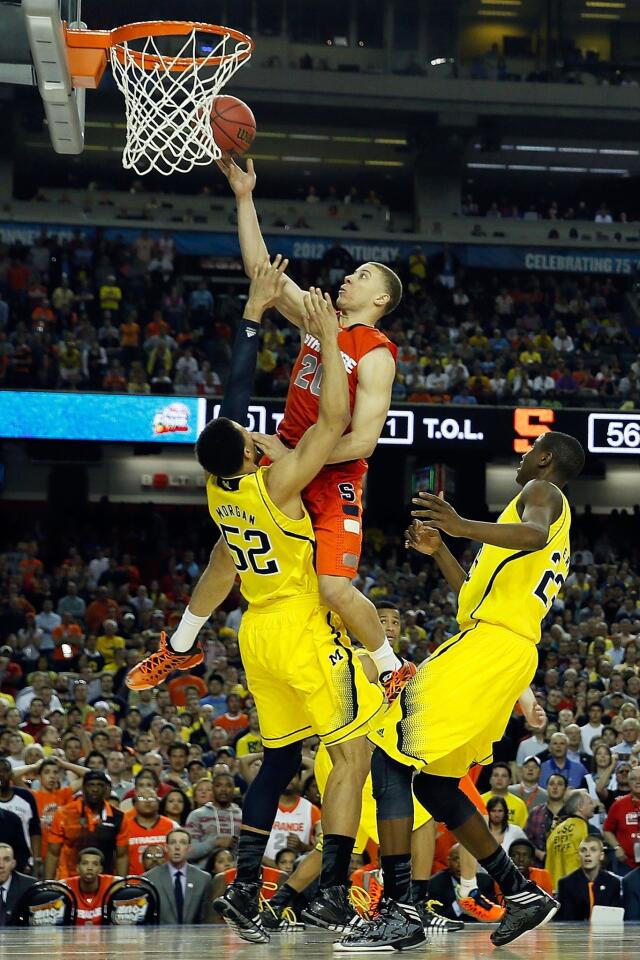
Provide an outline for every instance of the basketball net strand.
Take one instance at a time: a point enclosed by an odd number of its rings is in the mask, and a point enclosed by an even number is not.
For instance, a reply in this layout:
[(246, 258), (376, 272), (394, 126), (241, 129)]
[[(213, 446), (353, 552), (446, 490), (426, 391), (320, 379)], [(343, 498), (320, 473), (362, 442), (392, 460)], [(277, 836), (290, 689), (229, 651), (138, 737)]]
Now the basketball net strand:
[[(206, 57), (197, 57), (197, 29), (193, 29), (176, 55), (168, 58), (160, 52), (153, 36), (147, 38), (141, 51), (132, 51), (126, 41), (111, 50), (111, 63), (114, 79), (125, 100), (126, 114), (126, 140), (122, 161), (124, 167), (144, 176), (154, 170), (166, 177), (175, 172), (186, 173), (199, 165), (207, 165), (220, 157), (222, 152), (215, 141), (211, 121), (211, 112), (214, 98), (246, 59), (251, 45), (225, 34)], [(184, 58), (193, 61), (193, 65), (182, 71), (173, 71), (171, 67)], [(152, 65), (148, 59), (151, 55), (162, 58), (160, 65)], [(223, 57), (221, 64), (211, 64), (216, 57)], [(227, 50), (235, 42), (235, 49)]]

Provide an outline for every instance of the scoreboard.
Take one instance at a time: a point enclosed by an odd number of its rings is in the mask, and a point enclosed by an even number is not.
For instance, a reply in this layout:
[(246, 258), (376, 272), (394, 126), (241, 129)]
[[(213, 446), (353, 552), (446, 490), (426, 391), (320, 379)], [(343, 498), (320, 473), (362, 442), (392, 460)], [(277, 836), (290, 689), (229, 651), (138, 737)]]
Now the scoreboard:
[[(389, 411), (379, 445), (409, 449), (442, 457), (449, 452), (474, 452), (483, 459), (502, 458), (525, 453), (539, 435), (549, 430), (558, 430), (575, 436), (590, 454), (598, 456), (640, 456), (640, 412), (598, 411), (571, 408), (397, 404)], [(206, 421), (219, 415), (220, 400), (179, 396), (143, 396), (111, 394), (0, 390), (0, 438), (167, 444), (193, 444)], [(283, 415), (284, 399), (254, 400), (249, 408), (247, 426), (253, 432), (274, 433)]]

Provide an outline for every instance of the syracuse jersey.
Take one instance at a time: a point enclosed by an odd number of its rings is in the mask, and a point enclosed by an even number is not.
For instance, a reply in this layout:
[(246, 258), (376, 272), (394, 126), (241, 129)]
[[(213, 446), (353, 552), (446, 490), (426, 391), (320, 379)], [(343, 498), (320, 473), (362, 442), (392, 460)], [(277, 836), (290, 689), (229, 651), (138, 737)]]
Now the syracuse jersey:
[[(320, 387), (322, 379), (321, 345), (317, 338), (310, 334), (305, 335), (301, 349), (294, 365), (283, 418), (278, 429), (279, 434), (288, 447), (295, 447), (308, 428), (318, 421)], [(365, 324), (355, 324), (349, 327), (341, 328), (338, 334), (338, 343), (347, 373), (351, 413), (355, 404), (359, 362), (366, 354), (379, 347), (386, 347), (396, 360), (397, 348), (380, 330)], [(367, 464), (362, 461), (363, 473)]]
[[(543, 548), (533, 551), (518, 551), (485, 544), (481, 548), (460, 591), (458, 601), (458, 623), (461, 631), (465, 631), (479, 621), (503, 627), (536, 643), (540, 640), (542, 622), (549, 610), (568, 573), (570, 556), (569, 536), (571, 517), (569, 504), (562, 493), (562, 509), (559, 517), (551, 526), (547, 543)], [(520, 523), (521, 519), (517, 509), (519, 494), (507, 506), (498, 519), (498, 523)]]
[(318, 582), (314, 567), (314, 535), (310, 517), (305, 510), (302, 518), (295, 520), (284, 515), (272, 501), (266, 489), (264, 475), (267, 468), (261, 466), (256, 472), (229, 479), (209, 477), (206, 488), (209, 510), (227, 544), (240, 577), (242, 594), (251, 605), (255, 606), (293, 597), (318, 593)]

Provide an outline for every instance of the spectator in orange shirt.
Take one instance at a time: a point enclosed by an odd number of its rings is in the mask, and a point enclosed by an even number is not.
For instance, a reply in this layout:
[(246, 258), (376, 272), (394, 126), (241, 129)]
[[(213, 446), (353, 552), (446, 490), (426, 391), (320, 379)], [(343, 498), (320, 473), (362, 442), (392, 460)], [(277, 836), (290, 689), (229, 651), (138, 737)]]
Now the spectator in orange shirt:
[(62, 623), (54, 628), (51, 633), (55, 648), (52, 657), (54, 663), (59, 664), (74, 660), (80, 652), (84, 633), (78, 624), (74, 622), (72, 615), (69, 613), (62, 613)]
[[(21, 779), (37, 772), (41, 786), (36, 790), (32, 790), (39, 813), (42, 833), (41, 848), (41, 853), (43, 860), (46, 856), (49, 839), (49, 832), (56, 810), (70, 802), (74, 793), (80, 785), (86, 769), (70, 762), (63, 758), (53, 757), (41, 761), (30, 767), (17, 768), (14, 772), (14, 776)], [(74, 775), (74, 783), (69, 786), (61, 786), (61, 776), (62, 770), (67, 770)]]
[(145, 872), (141, 858), (148, 846), (161, 845), (165, 847), (168, 833), (178, 825), (175, 821), (166, 816), (159, 814), (159, 802), (157, 792), (151, 787), (137, 787), (135, 796), (133, 809), (125, 814), (126, 831), (129, 854), (129, 863), (128, 870), (130, 874), (141, 875)]
[(49, 842), (45, 864), (45, 879), (64, 879), (77, 873), (78, 853), (87, 846), (95, 846), (104, 854), (107, 872), (111, 872), (115, 863), (118, 875), (126, 875), (128, 866), (128, 837), (123, 813), (112, 806), (105, 798), (110, 795), (111, 785), (107, 774), (100, 770), (89, 770), (84, 778), (81, 797), (58, 809), (55, 814), (49, 832)]
[(230, 737), (249, 727), (249, 718), (247, 714), (242, 711), (242, 701), (238, 694), (231, 693), (226, 697), (227, 711), (214, 721), (214, 726), (219, 726), (226, 730)]
[(167, 683), (172, 705), (180, 707), (186, 706), (186, 694), (189, 688), (194, 688), (197, 692), (198, 700), (206, 696), (207, 692), (207, 686), (202, 678), (190, 673), (183, 673), (171, 680)]
[(100, 586), (97, 590), (95, 599), (87, 606), (85, 614), (85, 621), (87, 628), (90, 633), (97, 633), (97, 632), (105, 620), (110, 619), (118, 620), (120, 616), (120, 608), (116, 601), (109, 596), (107, 586)]
[(152, 315), (152, 320), (145, 326), (145, 340), (155, 336), (163, 336), (170, 333), (170, 326), (164, 319), (160, 310), (155, 310)]
[(35, 328), (40, 328), (46, 331), (54, 329), (57, 321), (56, 315), (50, 304), (49, 299), (44, 299), (32, 312), (32, 326)]
[[(508, 852), (511, 859), (526, 879), (535, 883), (549, 894), (553, 896), (553, 885), (551, 876), (546, 869), (535, 867), (535, 848), (532, 842), (528, 839), (515, 839), (511, 844)], [(504, 900), (496, 885), (496, 901), (503, 906)]]
[(113, 360), (109, 370), (103, 380), (103, 390), (111, 392), (126, 392), (127, 381), (123, 374), (121, 363), (117, 360)]
[(78, 907), (76, 925), (100, 925), (102, 921), (102, 909), (106, 892), (117, 877), (102, 872), (104, 865), (104, 855), (97, 847), (86, 847), (78, 854), (78, 875), (69, 877), (64, 881), (76, 896)]
[(120, 357), (121, 361), (125, 368), (129, 367), (132, 361), (137, 359), (139, 355), (141, 329), (137, 319), (137, 314), (135, 310), (129, 311), (125, 320), (119, 327), (120, 335), (120, 344), (121, 348)]

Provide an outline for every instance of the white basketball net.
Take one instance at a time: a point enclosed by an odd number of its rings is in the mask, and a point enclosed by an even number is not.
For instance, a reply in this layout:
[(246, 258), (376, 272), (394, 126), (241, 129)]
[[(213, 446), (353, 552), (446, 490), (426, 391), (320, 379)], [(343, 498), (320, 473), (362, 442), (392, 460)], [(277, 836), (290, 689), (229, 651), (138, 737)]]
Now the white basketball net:
[[(123, 166), (143, 176), (154, 170), (166, 177), (174, 172), (187, 173), (198, 165), (207, 165), (222, 155), (214, 139), (210, 116), (214, 98), (237, 70), (249, 57), (243, 57), (251, 48), (248, 42), (238, 40), (230, 35), (207, 34), (214, 48), (204, 57), (197, 51), (197, 28), (191, 32), (175, 56), (167, 57), (158, 48), (155, 37), (150, 36), (144, 40), (142, 48), (133, 50), (126, 41), (110, 51), (114, 80), (125, 98), (126, 114), (126, 142), (122, 158)], [(192, 60), (194, 65), (183, 70), (172, 72), (172, 65), (184, 58)], [(150, 55), (165, 56), (160, 65), (154, 65), (144, 59)], [(210, 62), (217, 57), (224, 57), (220, 65)], [(143, 62), (136, 62), (134, 52)]]

